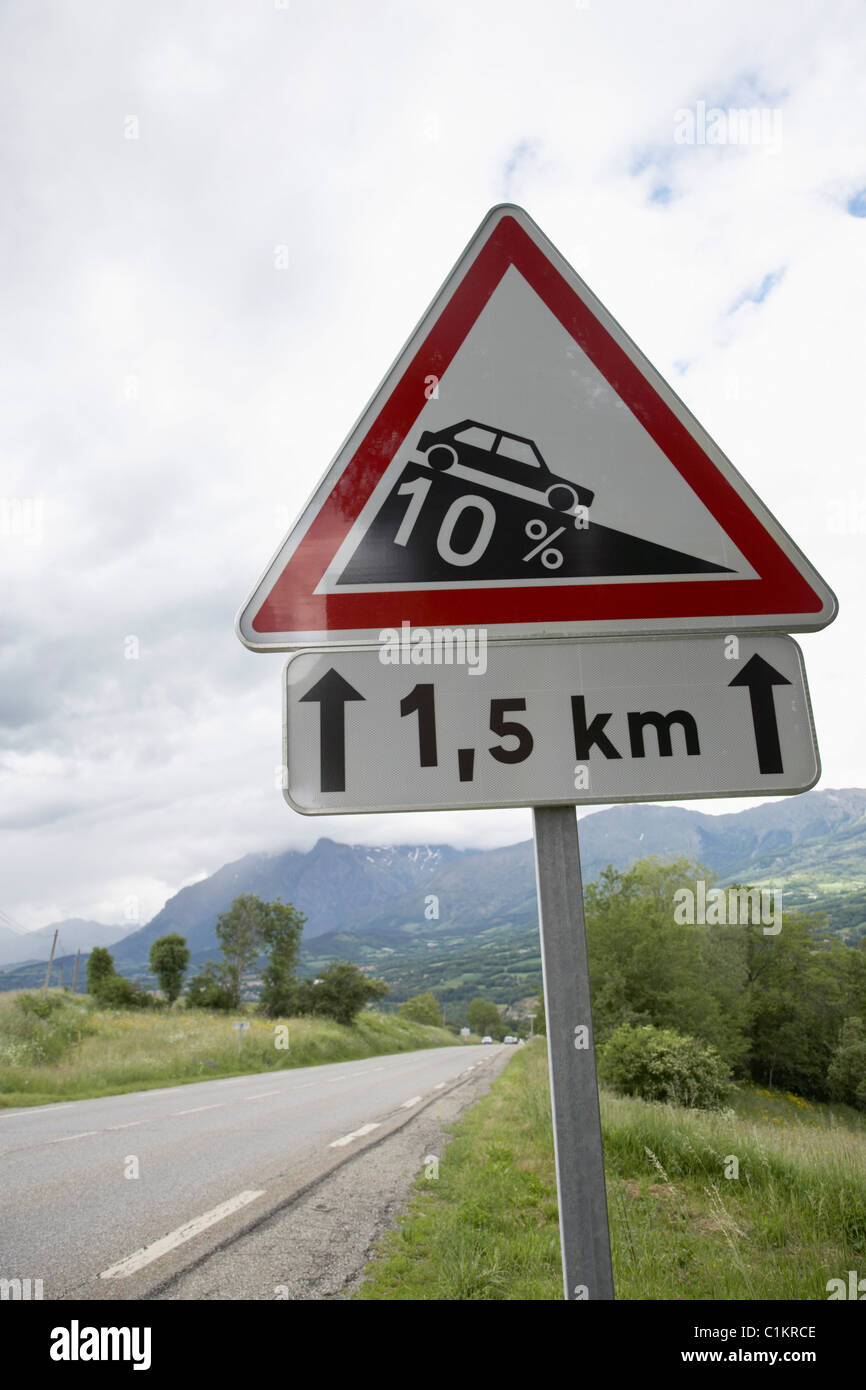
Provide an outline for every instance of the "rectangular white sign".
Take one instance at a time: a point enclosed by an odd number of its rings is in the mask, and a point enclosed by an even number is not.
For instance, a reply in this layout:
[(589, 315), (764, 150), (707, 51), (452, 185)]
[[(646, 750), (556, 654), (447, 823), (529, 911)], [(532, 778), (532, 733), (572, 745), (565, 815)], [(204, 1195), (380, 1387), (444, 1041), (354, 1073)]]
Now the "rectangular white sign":
[(789, 636), (777, 635), (485, 643), (483, 631), (405, 629), (382, 647), (324, 648), (297, 652), (286, 662), (284, 694), (284, 796), (303, 815), (596, 803), (803, 792), (818, 782), (820, 767), (801, 650)]

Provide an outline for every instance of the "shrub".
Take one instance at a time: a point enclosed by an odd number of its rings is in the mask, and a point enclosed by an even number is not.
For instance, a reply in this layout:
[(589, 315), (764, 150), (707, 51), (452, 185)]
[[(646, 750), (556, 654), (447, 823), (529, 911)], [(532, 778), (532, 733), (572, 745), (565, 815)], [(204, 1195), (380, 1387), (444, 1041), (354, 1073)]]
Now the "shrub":
[(93, 1031), (88, 1003), (81, 997), (56, 993), (49, 994), (43, 999), (37, 995), (21, 994), (14, 998), (14, 1006), (5, 1011), (0, 1022), (0, 1063), (19, 1065), (52, 1065), (62, 1060), (79, 1033), (86, 1036)]
[(648, 1025), (639, 1027), (624, 1023), (615, 1030), (599, 1054), (599, 1077), (618, 1092), (651, 1101), (661, 1101), (695, 1108), (714, 1109), (722, 1107), (729, 1090), (730, 1069), (713, 1047), (697, 1039)]
[(47, 995), (43, 998), (36, 995), (22, 994), (15, 998), (15, 1004), (25, 1013), (34, 1015), (42, 1019), (47, 1019), (55, 1012), (63, 1007), (64, 1001), (62, 995)]
[(147, 1008), (151, 1001), (145, 991), (124, 976), (114, 974), (100, 978), (93, 992), (99, 1005), (108, 1008)]
[(233, 1007), (233, 998), (231, 990), (223, 983), (218, 967), (210, 961), (188, 984), (186, 995), (187, 1007), (220, 1010), (228, 1010)]

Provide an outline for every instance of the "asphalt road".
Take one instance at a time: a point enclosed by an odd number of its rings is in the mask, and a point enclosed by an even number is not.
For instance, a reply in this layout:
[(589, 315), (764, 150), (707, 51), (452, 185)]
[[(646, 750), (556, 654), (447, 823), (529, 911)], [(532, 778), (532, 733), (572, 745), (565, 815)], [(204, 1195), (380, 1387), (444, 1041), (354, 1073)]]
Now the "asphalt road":
[(0, 1113), (0, 1279), (42, 1279), (44, 1298), (141, 1298), (280, 1210), (360, 1151), (376, 1147), (410, 1117), (471, 1079), (472, 1070), (496, 1071), (510, 1049), (460, 1046), (256, 1075)]

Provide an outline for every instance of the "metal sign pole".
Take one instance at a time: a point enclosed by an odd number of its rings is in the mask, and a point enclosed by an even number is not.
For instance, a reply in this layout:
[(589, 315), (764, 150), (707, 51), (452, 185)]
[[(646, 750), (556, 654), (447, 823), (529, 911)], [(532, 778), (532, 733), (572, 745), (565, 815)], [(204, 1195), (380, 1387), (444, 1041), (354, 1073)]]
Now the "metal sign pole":
[(614, 1296), (594, 1045), (576, 812), (574, 807), (540, 806), (533, 811), (541, 944), (565, 1299), (612, 1300)]

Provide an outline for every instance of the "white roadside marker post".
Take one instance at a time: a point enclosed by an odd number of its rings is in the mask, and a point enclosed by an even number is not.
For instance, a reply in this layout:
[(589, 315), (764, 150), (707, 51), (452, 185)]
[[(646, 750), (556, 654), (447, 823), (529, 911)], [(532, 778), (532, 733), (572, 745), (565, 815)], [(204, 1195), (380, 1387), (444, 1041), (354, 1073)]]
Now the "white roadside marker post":
[(242, 1021), (240, 1022), (233, 1022), (232, 1027), (238, 1031), (238, 1056), (241, 1057), (241, 1051), (243, 1031), (250, 1027), (249, 1021)]

